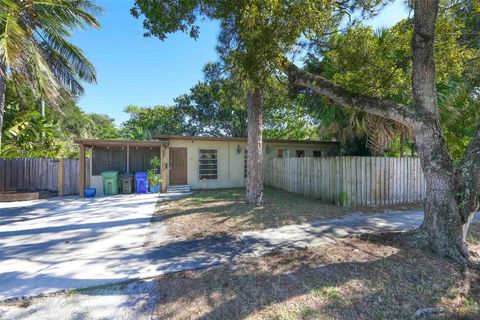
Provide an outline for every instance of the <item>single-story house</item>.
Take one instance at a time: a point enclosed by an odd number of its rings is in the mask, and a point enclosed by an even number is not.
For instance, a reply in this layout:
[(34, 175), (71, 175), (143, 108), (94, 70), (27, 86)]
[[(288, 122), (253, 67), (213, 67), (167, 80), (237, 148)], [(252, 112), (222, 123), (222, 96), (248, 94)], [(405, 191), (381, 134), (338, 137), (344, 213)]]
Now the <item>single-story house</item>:
[[(215, 188), (229, 188), (245, 186), (246, 171), (246, 154), (247, 142), (246, 138), (211, 137), (199, 136), (171, 136), (161, 135), (150, 141), (82, 139), (74, 141), (80, 146), (80, 191), (87, 187), (94, 187), (101, 196), (103, 190), (101, 172), (112, 170), (122, 172), (130, 172), (145, 171), (152, 168), (150, 161), (154, 156), (160, 156), (162, 163), (162, 192), (166, 191), (167, 187), (171, 185), (189, 185), (192, 189)], [(312, 157), (335, 156), (339, 154), (340, 148), (339, 142), (295, 140), (264, 139), (263, 146), (264, 158), (303, 157)], [(84, 168), (87, 160), (87, 165), (88, 171)]]

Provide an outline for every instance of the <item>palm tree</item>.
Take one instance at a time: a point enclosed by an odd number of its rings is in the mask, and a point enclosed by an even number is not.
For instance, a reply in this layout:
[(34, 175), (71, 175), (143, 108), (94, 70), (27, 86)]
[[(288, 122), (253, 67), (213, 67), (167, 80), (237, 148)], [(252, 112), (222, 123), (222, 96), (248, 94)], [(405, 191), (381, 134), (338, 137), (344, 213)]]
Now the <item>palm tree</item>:
[(96, 82), (96, 75), (94, 67), (83, 54), (79, 48), (66, 40), (73, 30), (82, 29), (89, 26), (99, 28), (99, 23), (94, 16), (102, 10), (89, 0), (0, 0), (0, 149), (5, 105), (5, 95), (7, 79), (11, 79), (15, 86), (27, 85), (41, 101), (45, 101), (48, 105), (58, 110), (66, 96), (79, 96), (84, 90), (80, 81), (92, 83)]

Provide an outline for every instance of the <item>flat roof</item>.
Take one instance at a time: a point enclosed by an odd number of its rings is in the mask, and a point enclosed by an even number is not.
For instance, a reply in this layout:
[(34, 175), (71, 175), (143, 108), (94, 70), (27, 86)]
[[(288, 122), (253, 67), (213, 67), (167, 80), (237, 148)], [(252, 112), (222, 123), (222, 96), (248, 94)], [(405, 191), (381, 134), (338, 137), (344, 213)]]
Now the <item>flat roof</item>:
[[(247, 142), (247, 138), (231, 137), (222, 137), (200, 136), (189, 136), (167, 135), (160, 135), (155, 137), (155, 139), (149, 140), (128, 140), (88, 139), (78, 139), (74, 141), (77, 144), (82, 144), (86, 146), (128, 146), (143, 147), (159, 147), (163, 144), (168, 143), (169, 140), (182, 140), (205, 141), (226, 141)], [(299, 140), (273, 139), (263, 139), (263, 142), (268, 143), (293, 144), (302, 144), (325, 145), (338, 145), (340, 142), (332, 141)]]
[[(158, 135), (154, 138), (162, 140), (182, 140), (215, 141), (228, 141), (247, 142), (247, 138), (237, 137), (224, 137), (202, 136), (191, 136), (169, 135)], [(335, 141), (306, 140), (299, 140), (277, 139), (272, 139), (264, 138), (262, 142), (273, 143), (286, 143), (309, 144), (339, 144), (339, 142)]]
[(158, 140), (126, 140), (118, 139), (120, 140), (98, 139), (77, 139), (73, 141), (77, 144), (82, 144), (86, 146), (123, 146), (148, 147), (159, 147), (169, 141), (162, 140), (164, 141)]

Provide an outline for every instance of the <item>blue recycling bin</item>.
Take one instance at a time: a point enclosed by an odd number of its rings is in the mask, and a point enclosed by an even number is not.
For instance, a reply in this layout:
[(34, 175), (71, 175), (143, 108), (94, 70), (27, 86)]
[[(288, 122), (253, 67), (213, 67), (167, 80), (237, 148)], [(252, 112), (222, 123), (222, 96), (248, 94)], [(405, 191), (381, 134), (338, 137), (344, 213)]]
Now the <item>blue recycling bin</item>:
[(147, 173), (145, 172), (136, 172), (135, 175), (135, 181), (136, 193), (147, 193), (148, 191), (148, 184)]

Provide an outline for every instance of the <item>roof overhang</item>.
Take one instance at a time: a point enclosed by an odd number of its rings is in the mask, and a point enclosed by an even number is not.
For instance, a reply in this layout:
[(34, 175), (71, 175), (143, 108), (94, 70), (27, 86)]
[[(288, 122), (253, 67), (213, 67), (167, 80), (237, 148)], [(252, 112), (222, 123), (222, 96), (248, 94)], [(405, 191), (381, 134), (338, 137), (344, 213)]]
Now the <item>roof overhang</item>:
[[(208, 141), (224, 141), (243, 142), (247, 142), (247, 138), (229, 137), (194, 136), (159, 135), (152, 140), (115, 140), (93, 139), (79, 139), (75, 140), (75, 143), (87, 147), (105, 147), (116, 146), (123, 147), (127, 146), (138, 147), (160, 147), (163, 145), (168, 145), (170, 140)], [(263, 139), (263, 143), (293, 144), (329, 145), (339, 145), (340, 143), (336, 141), (325, 141), (303, 140), (270, 139)]]
[[(163, 141), (174, 140), (179, 140), (202, 141), (226, 141), (243, 142), (247, 142), (247, 138), (233, 137), (223, 137), (201, 136), (189, 136), (167, 135), (159, 135), (154, 137)], [(263, 139), (263, 142), (268, 143), (294, 144), (304, 144), (327, 145), (337, 145), (341, 142), (333, 141), (297, 140), (277, 139)]]
[(168, 141), (156, 139), (157, 140), (147, 140), (143, 141), (137, 140), (114, 140), (92, 139), (79, 139), (74, 141), (76, 144), (83, 145), (86, 147), (116, 147), (114, 146), (123, 147), (127, 146), (136, 147), (160, 147), (163, 145), (168, 145)]

